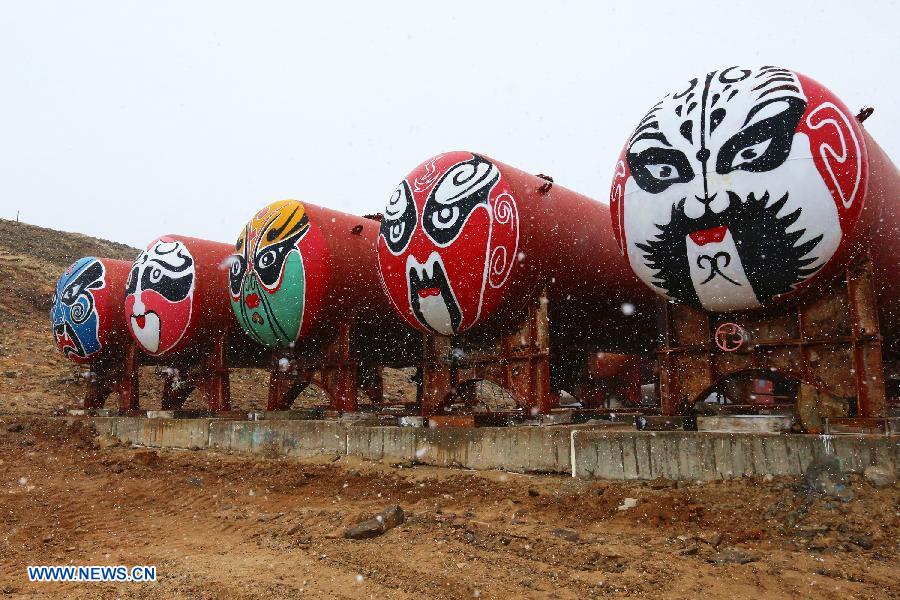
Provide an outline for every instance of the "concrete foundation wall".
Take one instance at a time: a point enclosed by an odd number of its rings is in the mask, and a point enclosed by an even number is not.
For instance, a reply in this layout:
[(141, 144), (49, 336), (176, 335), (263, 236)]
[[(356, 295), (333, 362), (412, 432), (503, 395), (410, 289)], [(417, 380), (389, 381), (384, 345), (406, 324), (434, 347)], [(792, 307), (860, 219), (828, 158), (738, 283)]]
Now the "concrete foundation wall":
[(829, 436), (803, 435), (704, 433), (684, 432), (653, 432), (613, 433), (583, 430), (572, 433), (572, 442), (575, 458), (573, 464), (574, 476), (642, 480), (663, 477), (675, 480), (707, 480), (766, 475), (800, 475), (814, 458), (829, 454), (837, 455), (848, 472), (861, 472), (867, 466), (875, 464), (895, 469), (900, 461), (900, 438), (894, 436), (856, 435)]
[(560, 427), (446, 428), (432, 429), (424, 428), (355, 426), (348, 427), (347, 453), (365, 458), (409, 461), (438, 466), (460, 467), (483, 470), (490, 469), (559, 473), (570, 472), (570, 435), (572, 428)]
[(309, 420), (236, 421), (216, 419), (154, 419), (116, 417), (92, 419), (99, 433), (105, 433), (135, 444), (153, 447), (198, 448), (277, 456), (351, 455), (374, 460), (393, 460), (438, 466), (566, 474), (578, 477), (626, 480), (646, 480), (662, 477), (674, 480), (706, 480), (765, 475), (800, 475), (813, 458), (830, 453), (839, 457), (845, 469), (853, 473), (875, 464), (895, 469), (900, 465), (900, 437), (873, 435), (812, 436), (779, 434), (616, 431), (573, 426), (448, 428), (411, 428)]
[(217, 449), (245, 453), (307, 457), (325, 454), (346, 454), (346, 428), (342, 423), (331, 421), (222, 421), (212, 420), (208, 422), (209, 440), (209, 447)]

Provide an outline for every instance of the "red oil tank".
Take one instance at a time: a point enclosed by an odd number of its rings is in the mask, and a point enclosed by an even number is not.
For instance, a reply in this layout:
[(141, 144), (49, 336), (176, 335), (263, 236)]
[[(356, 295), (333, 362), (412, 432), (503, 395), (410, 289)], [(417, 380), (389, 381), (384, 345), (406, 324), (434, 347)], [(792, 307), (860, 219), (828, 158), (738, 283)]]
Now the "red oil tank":
[(652, 341), (652, 296), (629, 269), (614, 240), (607, 206), (536, 175), (531, 175), (480, 154), (459, 151), (436, 155), (413, 170), (394, 191), (385, 209), (377, 245), (379, 268), (383, 285), (397, 312), (411, 325), (424, 332), (446, 336), (475, 331), (507, 331), (520, 323), (525, 305), (546, 290), (553, 345), (581, 344), (608, 349), (636, 349)]
[(616, 166), (610, 194), (612, 224), (621, 252), (639, 278), (660, 296), (712, 312), (744, 311), (783, 304), (843, 273), (852, 260), (871, 254), (884, 335), (896, 337), (900, 316), (900, 280), (896, 273), (900, 251), (900, 179), (895, 166), (847, 108), (831, 91), (807, 76), (785, 68), (766, 66), (757, 68), (731, 67), (697, 76), (653, 105), (631, 134)]
[(125, 284), (132, 266), (130, 262), (106, 258), (84, 257), (71, 264), (57, 281), (50, 313), (54, 341), (67, 358), (79, 364), (89, 364), (94, 362), (114, 360), (123, 356), (130, 340), (124, 315)]
[(311, 355), (333, 340), (342, 325), (353, 324), (352, 338), (354, 351), (379, 364), (407, 364), (416, 357), (419, 340), (395, 313), (381, 291), (376, 270), (375, 241), (380, 226), (376, 220), (352, 215), (295, 200), (283, 200), (266, 205), (256, 213), (241, 231), (230, 260), (229, 287), (232, 308), (241, 326), (257, 342), (271, 348), (287, 349), (298, 355)]
[(174, 364), (195, 362), (206, 356), (219, 338), (225, 337), (225, 364), (230, 367), (265, 365), (269, 359), (263, 349), (245, 335), (238, 325), (230, 308), (227, 291), (229, 260), (234, 248), (228, 244), (177, 235), (166, 235), (153, 240), (133, 263), (126, 287), (125, 313), (130, 333), (143, 351), (154, 357), (166, 357), (166, 361)]

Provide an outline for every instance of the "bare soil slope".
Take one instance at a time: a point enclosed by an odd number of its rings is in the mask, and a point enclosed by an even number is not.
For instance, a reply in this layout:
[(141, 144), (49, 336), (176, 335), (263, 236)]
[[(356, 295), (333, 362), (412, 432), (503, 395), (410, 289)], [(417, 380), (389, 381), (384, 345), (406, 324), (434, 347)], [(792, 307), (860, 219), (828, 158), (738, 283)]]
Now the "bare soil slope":
[(58, 277), (72, 262), (84, 256), (99, 256), (133, 261), (139, 251), (126, 245), (76, 234), (0, 219), (0, 412), (33, 413), (48, 414), (53, 408), (77, 402), (81, 369), (66, 360), (53, 343), (49, 322), (50, 299)]

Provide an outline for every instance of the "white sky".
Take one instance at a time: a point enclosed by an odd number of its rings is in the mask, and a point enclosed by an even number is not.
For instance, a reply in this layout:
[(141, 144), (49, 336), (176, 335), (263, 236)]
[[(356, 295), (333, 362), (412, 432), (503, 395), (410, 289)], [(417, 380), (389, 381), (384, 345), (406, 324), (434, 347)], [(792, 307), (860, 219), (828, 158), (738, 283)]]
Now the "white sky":
[(291, 197), (358, 214), (380, 211), (395, 185), (416, 165), (438, 152), (459, 149), (478, 151), (527, 171), (549, 173), (561, 184), (605, 202), (614, 162), (631, 128), (659, 97), (697, 73), (732, 64), (776, 64), (802, 71), (834, 90), (854, 112), (865, 103), (877, 108), (866, 127), (896, 161), (900, 153), (900, 120), (897, 116), (900, 8), (892, 2), (673, 2), (361, 2), (357, 3), (129, 1), (7, 1), (0, 10), (0, 216), (60, 229), (80, 232), (141, 246), (162, 233), (178, 233), (231, 242), (252, 213), (270, 201)]

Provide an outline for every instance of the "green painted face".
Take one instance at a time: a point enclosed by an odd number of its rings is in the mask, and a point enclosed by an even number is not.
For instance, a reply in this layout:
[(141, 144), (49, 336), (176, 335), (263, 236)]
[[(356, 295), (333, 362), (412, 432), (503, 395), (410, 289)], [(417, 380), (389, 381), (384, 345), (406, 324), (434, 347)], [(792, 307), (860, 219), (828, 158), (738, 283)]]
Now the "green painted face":
[(245, 277), (240, 299), (236, 301), (232, 296), (232, 307), (241, 325), (257, 342), (270, 347), (289, 347), (298, 336), (302, 322), (305, 292), (305, 282), (303, 262), (299, 252), (291, 251), (285, 262), (283, 279), (279, 288), (273, 292), (268, 291), (255, 272)]
[(280, 201), (272, 204), (258, 212), (245, 228), (238, 240), (230, 269), (230, 293), (232, 307), (240, 324), (253, 339), (268, 347), (290, 347), (298, 338), (303, 322), (306, 297), (306, 275), (303, 258), (297, 245), (310, 229), (303, 205), (296, 201)]

